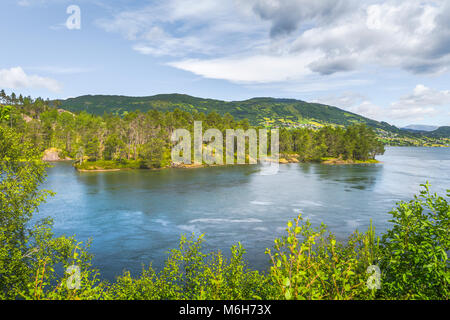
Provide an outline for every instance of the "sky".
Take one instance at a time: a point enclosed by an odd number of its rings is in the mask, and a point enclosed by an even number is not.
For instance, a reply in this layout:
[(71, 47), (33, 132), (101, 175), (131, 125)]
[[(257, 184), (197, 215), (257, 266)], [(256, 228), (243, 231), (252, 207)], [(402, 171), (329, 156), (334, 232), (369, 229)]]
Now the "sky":
[(183, 93), (198, 97), (235, 101), (258, 97), (291, 98), (332, 105), (376, 120), (388, 122), (401, 127), (411, 124), (450, 125), (450, 0), (313, 0), (140, 0), (1, 0), (0, 8), (0, 88), (27, 96), (60, 99), (88, 94), (109, 94), (135, 96), (146, 96), (164, 93)]

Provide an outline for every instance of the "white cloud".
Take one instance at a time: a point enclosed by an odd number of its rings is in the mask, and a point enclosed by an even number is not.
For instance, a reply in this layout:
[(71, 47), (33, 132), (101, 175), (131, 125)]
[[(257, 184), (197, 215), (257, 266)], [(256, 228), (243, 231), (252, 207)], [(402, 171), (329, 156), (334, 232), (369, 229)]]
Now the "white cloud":
[(362, 115), (368, 118), (380, 121), (386, 120), (386, 116), (389, 116), (385, 113), (390, 113), (386, 109), (379, 106), (367, 100), (364, 100), (359, 104), (350, 108), (350, 111), (357, 114)]
[(215, 55), (219, 53), (222, 55), (235, 54), (250, 47), (254, 48), (263, 37), (265, 31), (262, 27), (258, 17), (253, 14), (246, 4), (239, 1), (189, 0), (167, 0), (134, 10), (124, 11), (119, 12), (109, 19), (101, 19), (96, 22), (98, 26), (109, 32), (117, 32), (129, 40), (134, 42), (133, 48), (143, 54), (178, 56), (186, 57), (192, 54)]
[(346, 109), (353, 107), (358, 104), (359, 104), (367, 98), (363, 95), (357, 93), (351, 92), (344, 92), (343, 94), (339, 95), (330, 95), (314, 99), (312, 102), (335, 106)]
[(443, 108), (447, 108), (450, 104), (450, 90), (439, 91), (420, 84), (416, 86), (411, 94), (401, 97), (396, 101), (384, 107), (378, 105), (373, 103), (365, 96), (350, 92), (345, 93), (339, 96), (327, 96), (316, 99), (315, 102), (332, 105), (364, 116), (373, 119), (381, 121), (392, 120), (390, 121), (407, 120), (411, 120), (418, 121), (422, 120), (426, 117), (434, 116), (444, 112)]
[(331, 95), (318, 98), (313, 101), (314, 102), (320, 103), (337, 107), (363, 116), (372, 119), (381, 121), (382, 120), (386, 120), (386, 109), (375, 104), (368, 100), (366, 96), (356, 93), (352, 92), (346, 92), (340, 95)]
[(170, 63), (171, 66), (197, 74), (207, 78), (220, 79), (225, 79), (233, 82), (244, 83), (259, 83), (280, 82), (294, 80), (306, 76), (311, 73), (307, 66), (317, 55), (309, 52), (303, 54), (283, 56), (258, 55), (245, 57), (238, 57), (224, 58), (205, 60), (195, 60), (191, 59)]
[(398, 101), (391, 104), (391, 116), (394, 118), (409, 118), (420, 117), (430, 115), (435, 115), (439, 113), (438, 107), (450, 104), (450, 91), (448, 90), (440, 91), (429, 88), (423, 85), (417, 85), (411, 94), (403, 97)]
[(56, 92), (61, 90), (61, 85), (56, 80), (49, 78), (43, 77), (36, 75), (27, 75), (21, 67), (14, 67), (9, 69), (0, 69), (0, 87), (10, 88), (10, 89), (33, 88), (44, 88)]
[[(278, 82), (284, 79), (301, 78), (313, 73), (323, 76), (361, 70), (369, 66), (388, 68), (394, 71), (403, 70), (415, 74), (437, 74), (449, 71), (450, 61), (450, 1), (436, 0), (418, 0), (402, 1), (394, 0), (374, 1), (338, 0), (250, 0), (246, 1), (186, 0), (168, 0), (132, 10), (118, 12), (111, 18), (97, 21), (98, 25), (106, 31), (119, 33), (132, 42), (132, 48), (139, 53), (172, 59), (170, 65), (208, 78), (221, 79), (237, 82), (253, 82), (257, 83)], [(291, 62), (291, 68), (284, 67)]]
[(315, 65), (322, 65), (329, 61), (340, 61), (342, 66), (335, 63), (315, 71), (325, 74), (340, 71), (347, 71), (362, 65), (372, 64), (403, 69), (413, 73), (435, 73), (447, 71), (450, 60), (450, 47), (447, 40), (450, 33), (450, 26), (447, 21), (450, 16), (449, 3), (440, 1), (409, 1), (405, 2), (385, 1), (384, 3), (371, 5), (367, 7), (362, 6), (350, 13), (347, 19), (337, 21), (333, 23), (318, 25), (308, 29), (299, 35), (293, 35), (293, 44), (291, 48), (294, 51), (301, 51), (313, 48), (318, 48), (326, 54), (326, 62), (319, 58)]
[[(210, 78), (237, 81), (274, 82), (313, 72), (324, 75), (355, 70), (368, 65), (375, 65), (403, 69), (413, 73), (437, 73), (447, 71), (450, 64), (450, 47), (448, 40), (450, 33), (450, 2), (434, 0), (397, 1), (389, 0), (379, 3), (348, 0), (251, 0), (247, 1), (181, 0), (169, 0), (137, 10), (120, 12), (111, 19), (99, 20), (98, 24), (107, 31), (120, 33), (126, 38), (134, 42), (133, 48), (138, 52), (151, 55), (179, 57), (180, 61), (173, 61), (170, 65)], [(242, 69), (242, 73), (237, 73), (233, 65), (236, 61), (241, 67), (240, 56), (251, 65)], [(288, 68), (277, 69), (280, 65), (284, 66), (287, 61), (292, 62), (292, 69), (301, 71), (293, 71)], [(305, 56), (311, 57), (311, 52), (317, 56), (304, 60)], [(256, 72), (249, 76), (248, 71)]]
[(414, 88), (413, 93), (402, 98), (397, 102), (393, 105), (398, 108), (417, 107), (442, 106), (443, 105), (450, 104), (450, 90), (446, 90), (440, 91), (433, 89), (427, 87), (421, 84), (419, 84)]

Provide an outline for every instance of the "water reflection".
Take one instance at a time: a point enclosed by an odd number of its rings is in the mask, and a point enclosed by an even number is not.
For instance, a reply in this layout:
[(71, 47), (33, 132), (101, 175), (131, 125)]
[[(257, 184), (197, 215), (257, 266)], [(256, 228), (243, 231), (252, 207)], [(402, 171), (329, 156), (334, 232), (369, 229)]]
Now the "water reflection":
[(316, 165), (314, 168), (314, 172), (320, 179), (327, 180), (331, 180), (336, 182), (345, 184), (345, 188), (350, 188), (362, 190), (366, 189), (371, 190), (382, 173), (383, 169), (383, 164), (364, 164), (362, 165)]

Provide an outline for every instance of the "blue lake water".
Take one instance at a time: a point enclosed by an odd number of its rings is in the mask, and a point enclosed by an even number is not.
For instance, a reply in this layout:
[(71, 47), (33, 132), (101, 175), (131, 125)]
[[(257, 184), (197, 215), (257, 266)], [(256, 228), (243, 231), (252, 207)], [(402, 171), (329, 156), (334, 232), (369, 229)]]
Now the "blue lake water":
[(399, 200), (410, 200), (420, 189), (420, 185), (428, 180), (432, 185), (432, 190), (444, 195), (450, 187), (450, 148), (387, 148), (385, 155), (378, 157), (382, 164), (333, 166), (316, 164), (282, 164), (277, 175), (261, 175), (259, 166), (235, 166), (192, 169), (169, 169), (157, 171), (135, 170), (115, 172), (78, 172), (68, 163), (56, 163), (48, 171), (48, 178), (44, 187), (58, 193), (41, 206), (36, 218), (51, 216), (54, 220), (54, 231), (56, 235), (75, 235), (78, 240), (93, 239), (91, 251), (94, 255), (94, 266), (100, 270), (103, 278), (112, 280), (125, 269), (136, 275), (142, 270), (142, 264), (148, 265), (151, 261), (157, 270), (161, 267), (167, 257), (168, 250), (177, 246), (181, 234), (205, 234), (205, 250), (220, 250), (227, 254), (231, 246), (240, 241), (247, 250), (246, 257), (252, 267), (262, 270), (268, 267), (268, 257), (264, 255), (265, 248), (272, 247), (274, 239), (284, 234), (287, 222), (301, 213), (315, 225), (324, 222), (339, 239), (345, 239), (356, 229), (364, 232), (372, 219), (378, 233), (385, 231), (389, 226), (389, 212)]

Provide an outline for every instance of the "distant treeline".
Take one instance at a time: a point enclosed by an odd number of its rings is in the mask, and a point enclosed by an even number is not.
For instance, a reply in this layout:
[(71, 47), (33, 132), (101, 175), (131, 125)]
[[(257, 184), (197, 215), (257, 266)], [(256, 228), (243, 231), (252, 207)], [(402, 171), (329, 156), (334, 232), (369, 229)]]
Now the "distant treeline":
[[(171, 112), (164, 112), (153, 110), (144, 113), (137, 110), (121, 116), (104, 113), (103, 117), (83, 112), (75, 114), (58, 108), (58, 103), (14, 95), (6, 96), (2, 90), (0, 97), (1, 108), (0, 117), (2, 125), (15, 128), (27, 142), (31, 143), (33, 147), (41, 151), (51, 148), (60, 149), (60, 158), (68, 157), (81, 161), (117, 160), (138, 162), (141, 168), (154, 168), (170, 165), (171, 136), (175, 129), (183, 128), (193, 132), (194, 121), (202, 121), (203, 130), (216, 127), (225, 134), (225, 129), (241, 129), (246, 130), (252, 127), (247, 119), (237, 121), (228, 113), (222, 116), (215, 112), (207, 114), (196, 112), (191, 113), (177, 109)], [(325, 157), (340, 158), (346, 160), (365, 160), (374, 159), (376, 155), (384, 153), (384, 146), (377, 138), (372, 129), (362, 124), (356, 124), (347, 128), (335, 127), (325, 127), (319, 130), (280, 128), (280, 153), (285, 154), (298, 154), (299, 161), (319, 161)]]
[(340, 158), (347, 160), (364, 160), (375, 159), (376, 154), (383, 154), (385, 150), (383, 143), (378, 140), (372, 129), (363, 124), (356, 124), (346, 128), (326, 126), (318, 130), (302, 129), (280, 129), (280, 153), (298, 153), (300, 161), (317, 161), (325, 157)]

